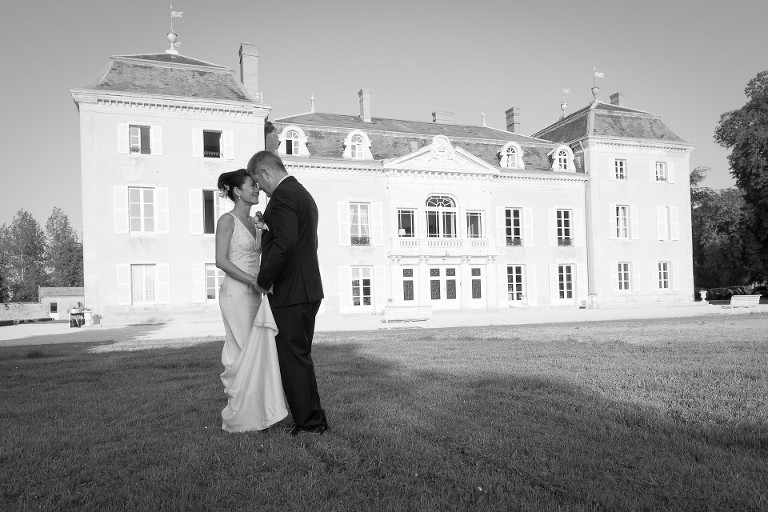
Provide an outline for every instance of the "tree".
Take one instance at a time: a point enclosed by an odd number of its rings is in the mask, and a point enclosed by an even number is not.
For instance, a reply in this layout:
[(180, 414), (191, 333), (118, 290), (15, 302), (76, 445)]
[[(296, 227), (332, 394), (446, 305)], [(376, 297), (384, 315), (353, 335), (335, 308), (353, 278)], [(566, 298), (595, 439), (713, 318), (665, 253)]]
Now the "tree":
[(744, 258), (749, 270), (750, 278), (754, 280), (765, 280), (768, 275), (768, 71), (762, 71), (748, 82), (745, 92), (748, 100), (741, 108), (723, 114), (715, 131), (715, 140), (722, 146), (731, 151), (728, 157), (732, 175), (736, 180), (736, 185), (744, 194), (744, 223), (746, 231), (744, 253)]
[(45, 260), (48, 268), (50, 285), (64, 287), (83, 286), (83, 260), (82, 245), (78, 240), (77, 234), (72, 227), (66, 214), (59, 207), (54, 207), (53, 211), (46, 223), (47, 246), (45, 256)]
[(6, 270), (4, 274), (7, 278), (11, 301), (18, 302), (36, 302), (38, 298), (38, 287), (47, 285), (47, 276), (45, 266), (45, 236), (39, 224), (30, 213), (22, 209), (17, 212), (8, 228), (4, 226), (2, 241), (2, 251)]
[(9, 269), (6, 254), (6, 240), (8, 228), (5, 224), (0, 226), (0, 302), (8, 302), (10, 299), (10, 291), (8, 287), (9, 281)]

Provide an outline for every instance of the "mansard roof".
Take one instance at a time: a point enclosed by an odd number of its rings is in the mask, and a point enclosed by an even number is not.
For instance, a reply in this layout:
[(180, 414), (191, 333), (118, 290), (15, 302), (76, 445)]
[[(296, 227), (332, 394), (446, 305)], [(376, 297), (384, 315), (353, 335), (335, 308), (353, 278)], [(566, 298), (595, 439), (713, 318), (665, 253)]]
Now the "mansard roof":
[(111, 56), (106, 73), (95, 84), (87, 89), (98, 91), (202, 99), (247, 102), (256, 102), (247, 93), (232, 69), (179, 55), (165, 54), (150, 54), (146, 55)]
[(683, 139), (670, 130), (658, 115), (643, 111), (597, 101), (571, 114), (534, 134), (534, 137), (538, 137), (555, 142), (570, 143), (590, 137), (618, 138), (686, 143)]
[(477, 126), (391, 119), (373, 117), (370, 122), (363, 122), (358, 116), (320, 113), (308, 113), (279, 118), (266, 128), (266, 149), (276, 151), (279, 144), (278, 137), (285, 126), (294, 125), (300, 127), (307, 137), (307, 147), (312, 157), (331, 158), (341, 158), (345, 139), (349, 131), (358, 129), (369, 135), (371, 142), (371, 152), (374, 160), (388, 160), (406, 155), (432, 144), (435, 135), (446, 135), (452, 143), (490, 164), (499, 167), (498, 151), (509, 141), (517, 142), (523, 150), (523, 159), (526, 169), (550, 169), (548, 153), (555, 147), (551, 142), (498, 129)]

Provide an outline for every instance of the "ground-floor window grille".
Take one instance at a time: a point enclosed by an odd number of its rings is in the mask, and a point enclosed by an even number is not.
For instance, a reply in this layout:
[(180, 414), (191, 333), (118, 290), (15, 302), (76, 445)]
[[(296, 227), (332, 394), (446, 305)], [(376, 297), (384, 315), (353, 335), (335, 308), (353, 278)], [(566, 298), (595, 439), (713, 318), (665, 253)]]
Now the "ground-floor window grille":
[(372, 267), (359, 266), (361, 267), (351, 267), (352, 282), (351, 280), (352, 292), (352, 300), (353, 306), (368, 306), (372, 305)]
[(569, 264), (558, 265), (558, 293), (560, 299), (573, 299), (573, 266)]
[(523, 278), (523, 265), (511, 265), (507, 267), (507, 278), (508, 300), (511, 301), (521, 301), (524, 295)]
[(414, 269), (410, 268), (406, 268), (402, 270), (403, 276), (403, 301), (411, 301), (415, 300), (414, 279)]
[(621, 291), (626, 291), (630, 290), (630, 263), (626, 262), (619, 262), (617, 270), (618, 274), (618, 289)]
[(670, 289), (670, 262), (658, 262), (658, 287), (661, 289)]
[(471, 272), (472, 278), (471, 282), (472, 296), (473, 299), (482, 299), (482, 268), (478, 267), (474, 267), (476, 268), (471, 268)]

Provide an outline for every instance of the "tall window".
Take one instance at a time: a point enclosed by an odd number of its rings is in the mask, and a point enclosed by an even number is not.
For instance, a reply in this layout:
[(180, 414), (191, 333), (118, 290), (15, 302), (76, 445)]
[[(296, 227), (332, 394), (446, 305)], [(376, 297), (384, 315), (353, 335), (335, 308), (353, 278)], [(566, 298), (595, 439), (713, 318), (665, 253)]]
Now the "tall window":
[(573, 245), (572, 234), (572, 210), (558, 209), (556, 213), (557, 227), (557, 238), (559, 246), (569, 246)]
[(558, 293), (560, 299), (573, 299), (573, 266), (569, 264), (562, 264), (557, 266), (558, 268)]
[(518, 155), (517, 148), (513, 146), (509, 145), (505, 151), (503, 162), (503, 167), (510, 168), (514, 169), (518, 167)]
[(658, 289), (670, 289), (670, 262), (658, 262)]
[(505, 210), (505, 228), (506, 246), (522, 246), (522, 208), (509, 208)]
[(430, 296), (432, 300), (440, 300), (443, 298), (451, 300), (456, 299), (457, 295), (456, 268), (430, 268)]
[(524, 291), (523, 276), (523, 265), (511, 265), (507, 267), (507, 276), (508, 298), (509, 301), (522, 301), (524, 296), (523, 289)]
[(616, 234), (617, 238), (625, 239), (629, 238), (629, 207), (625, 205), (617, 205), (616, 208), (615, 216)]
[(656, 176), (656, 182), (666, 182), (668, 179), (667, 166), (666, 162), (655, 162)]
[(289, 130), (285, 136), (285, 155), (299, 155), (300, 147), (300, 137), (299, 133), (295, 130)]
[(410, 209), (398, 209), (398, 237), (415, 237), (415, 211)]
[(372, 305), (371, 295), (372, 297), (372, 267), (362, 266), (353, 266), (351, 269), (352, 280), (351, 284), (352, 288), (352, 300), (353, 306), (368, 306)]
[(471, 272), (472, 280), (471, 278), (472, 298), (474, 299), (478, 299), (482, 298), (482, 267), (475, 267), (471, 268)]
[(136, 188), (128, 187), (129, 201), (129, 220), (130, 232), (137, 233), (150, 233), (155, 231), (155, 191), (151, 188)]
[(217, 218), (216, 203), (216, 192), (211, 190), (203, 190), (203, 233), (208, 234), (213, 234), (215, 231), (215, 227)]
[(568, 159), (569, 161), (569, 156), (567, 152), (562, 148), (557, 154), (557, 169), (563, 171), (569, 170)]
[(366, 203), (350, 203), (350, 215), (351, 245), (364, 246), (371, 245), (370, 234), (370, 204)]
[(467, 212), (466, 216), (467, 220), (467, 238), (483, 238), (482, 217), (482, 212)]
[(222, 131), (211, 131), (203, 130), (203, 156), (210, 158), (222, 158), (221, 149), (221, 145)]
[(216, 267), (215, 264), (209, 263), (205, 265), (206, 298), (206, 299), (211, 300), (217, 299), (219, 290), (225, 276), (224, 272)]
[(456, 229), (456, 211), (455, 202), (450, 197), (444, 196), (430, 196), (426, 203), (427, 237), (433, 237), (454, 238), (457, 236)]
[(627, 164), (626, 160), (620, 159), (615, 159), (615, 180), (626, 180), (626, 170)]
[(414, 276), (414, 269), (410, 268), (405, 268), (402, 270), (403, 280), (403, 301), (412, 301), (415, 299)]
[(364, 159), (364, 138), (360, 135), (355, 135), (351, 138), (350, 147), (350, 157), (353, 159)]
[(618, 290), (623, 291), (630, 290), (630, 262), (619, 262), (617, 270), (618, 276)]
[(155, 274), (156, 266), (153, 264), (135, 264), (130, 266), (131, 272), (131, 295), (133, 304), (148, 304), (155, 303), (156, 299), (156, 291)]
[(151, 154), (150, 131), (150, 126), (129, 125), (129, 148), (131, 153)]

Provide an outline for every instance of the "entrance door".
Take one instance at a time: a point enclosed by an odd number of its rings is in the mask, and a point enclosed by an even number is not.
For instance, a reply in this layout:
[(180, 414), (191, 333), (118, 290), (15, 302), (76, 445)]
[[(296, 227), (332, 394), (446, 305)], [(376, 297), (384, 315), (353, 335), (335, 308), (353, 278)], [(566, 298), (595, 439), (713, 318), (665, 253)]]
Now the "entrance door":
[(439, 309), (444, 309), (459, 308), (458, 294), (457, 267), (433, 267), (429, 269), (430, 275), (430, 296), (433, 307)]

